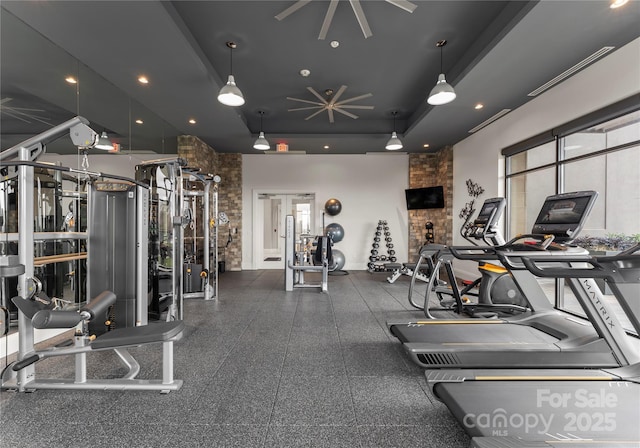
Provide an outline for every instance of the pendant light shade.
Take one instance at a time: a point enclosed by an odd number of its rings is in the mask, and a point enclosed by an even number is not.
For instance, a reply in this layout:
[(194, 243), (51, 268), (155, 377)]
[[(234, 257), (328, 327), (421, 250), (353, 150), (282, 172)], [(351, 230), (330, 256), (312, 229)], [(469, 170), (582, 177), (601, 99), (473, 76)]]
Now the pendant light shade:
[(111, 142), (108, 138), (106, 131), (103, 131), (98, 140), (98, 141), (94, 147), (97, 149), (104, 150), (113, 150), (114, 148), (113, 144)]
[(221, 88), (218, 95), (218, 101), (223, 104), (229, 106), (237, 107), (243, 105), (245, 102), (243, 95), (239, 88), (237, 86), (233, 75), (229, 75), (228, 80), (226, 85)]
[(261, 150), (269, 150), (270, 148), (270, 144), (266, 138), (265, 137), (264, 132), (261, 131), (258, 138), (255, 142), (253, 146), (254, 149)]
[(394, 119), (394, 124), (393, 129), (394, 129), (390, 138), (386, 144), (385, 149), (388, 150), (398, 150), (403, 148), (403, 145), (401, 141), (398, 137), (395, 128), (395, 121), (397, 113), (397, 111), (392, 112)]
[(265, 151), (270, 149), (270, 144), (266, 138), (262, 129), (262, 122), (264, 113), (263, 111), (259, 111), (260, 117), (260, 131), (258, 139), (255, 142), (253, 146), (254, 149)]
[(441, 52), (441, 61), (440, 74), (437, 83), (430, 93), (427, 102), (432, 105), (443, 105), (452, 101), (456, 98), (456, 94), (452, 86), (446, 82), (445, 76), (443, 72), (442, 51), (443, 46), (448, 42), (444, 40), (436, 42), (436, 46), (440, 48)]
[(218, 95), (218, 101), (222, 104), (235, 107), (243, 105), (245, 102), (243, 94), (237, 86), (233, 74), (233, 61), (232, 57), (233, 50), (238, 46), (233, 42), (227, 42), (226, 44), (230, 51), (230, 73), (226, 85), (221, 88)]
[(446, 82), (445, 75), (441, 73), (438, 78), (437, 84), (431, 91), (428, 99), (428, 103), (432, 105), (443, 105), (448, 103), (452, 101), (456, 98), (456, 94), (452, 86)]
[(398, 150), (403, 148), (403, 144), (397, 136), (395, 130), (392, 134), (385, 147), (385, 149), (390, 150)]

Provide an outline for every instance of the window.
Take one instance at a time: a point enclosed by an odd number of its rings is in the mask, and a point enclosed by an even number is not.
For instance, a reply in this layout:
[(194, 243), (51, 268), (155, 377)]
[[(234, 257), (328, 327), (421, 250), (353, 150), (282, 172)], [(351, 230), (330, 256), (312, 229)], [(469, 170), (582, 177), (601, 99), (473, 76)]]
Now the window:
[[(596, 247), (589, 245), (591, 240), (603, 243), (625, 240), (628, 245), (640, 241), (640, 111), (634, 98), (603, 110), (601, 114), (595, 113), (506, 149), (502, 151), (506, 158), (506, 188), (508, 199), (508, 235), (512, 237), (518, 234), (529, 232), (545, 197), (552, 194), (583, 190), (596, 190), (600, 195), (576, 243), (593, 251)], [(570, 290), (560, 279), (555, 284), (555, 293), (550, 295), (557, 308), (579, 315), (585, 316), (582, 309)], [(604, 282), (598, 284), (627, 330), (632, 331), (631, 324)], [(539, 279), (547, 291), (554, 288), (549, 285), (549, 280)]]

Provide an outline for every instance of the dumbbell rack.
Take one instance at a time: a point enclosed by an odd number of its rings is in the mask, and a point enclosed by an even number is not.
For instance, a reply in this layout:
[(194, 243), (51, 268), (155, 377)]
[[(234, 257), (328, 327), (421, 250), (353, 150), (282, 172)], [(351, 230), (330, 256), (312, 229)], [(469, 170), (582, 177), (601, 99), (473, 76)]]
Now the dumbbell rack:
[[(371, 256), (369, 257), (368, 270), (370, 272), (383, 272), (393, 270), (387, 267), (387, 262), (394, 263), (397, 261), (388, 224), (386, 220), (379, 220), (377, 226), (371, 251)], [(380, 248), (383, 238), (386, 248), (386, 255), (381, 253)]]

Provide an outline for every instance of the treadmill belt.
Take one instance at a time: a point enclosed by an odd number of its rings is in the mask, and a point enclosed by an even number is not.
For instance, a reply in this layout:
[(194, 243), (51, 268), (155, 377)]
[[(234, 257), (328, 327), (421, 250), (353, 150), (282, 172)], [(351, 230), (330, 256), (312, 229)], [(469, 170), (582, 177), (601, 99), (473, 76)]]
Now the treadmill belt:
[(496, 345), (511, 345), (516, 344), (520, 345), (535, 344), (555, 344), (559, 339), (531, 326), (504, 323), (497, 323), (495, 324), (440, 324), (408, 325), (397, 325), (391, 328), (392, 333), (404, 343), (408, 342), (415, 343), (428, 343), (448, 345), (476, 345), (481, 346)]
[(482, 436), (504, 436), (530, 438), (572, 438), (616, 440), (640, 440), (640, 384), (622, 381), (468, 381), (457, 383), (439, 383), (434, 386), (434, 392), (447, 406), (463, 428), (473, 437)]

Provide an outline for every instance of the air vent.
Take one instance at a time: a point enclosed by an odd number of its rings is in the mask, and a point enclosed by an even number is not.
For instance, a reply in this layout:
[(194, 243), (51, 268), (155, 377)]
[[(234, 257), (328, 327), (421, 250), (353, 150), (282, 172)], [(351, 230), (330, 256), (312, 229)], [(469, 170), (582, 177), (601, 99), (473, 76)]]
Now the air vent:
[(420, 361), (424, 364), (430, 366), (439, 366), (444, 367), (454, 365), (459, 365), (460, 363), (456, 356), (450, 353), (425, 353), (423, 354), (418, 354), (417, 356)]
[(471, 133), (474, 133), (490, 124), (491, 123), (497, 120), (511, 111), (511, 109), (504, 109), (499, 112), (493, 116), (481, 123), (467, 132)]
[(569, 77), (581, 70), (602, 57), (614, 49), (616, 47), (610, 46), (606, 46), (586, 58), (575, 65), (528, 94), (528, 96), (534, 97), (545, 91)]

